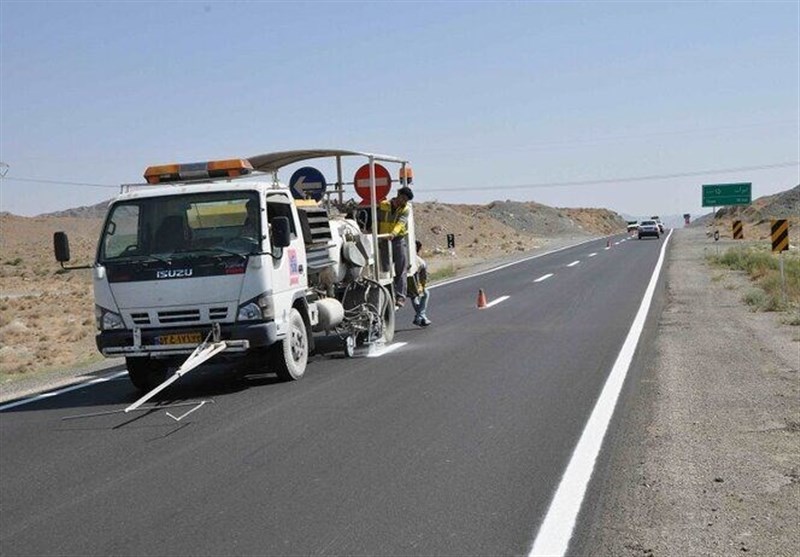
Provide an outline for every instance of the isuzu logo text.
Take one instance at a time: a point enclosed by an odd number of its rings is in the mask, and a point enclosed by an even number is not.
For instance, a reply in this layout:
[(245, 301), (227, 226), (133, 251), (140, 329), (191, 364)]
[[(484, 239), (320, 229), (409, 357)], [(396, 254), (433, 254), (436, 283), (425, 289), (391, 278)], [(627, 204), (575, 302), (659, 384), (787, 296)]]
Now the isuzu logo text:
[(191, 277), (193, 273), (193, 269), (189, 268), (179, 269), (158, 270), (156, 273), (156, 278), (161, 279), (184, 278)]

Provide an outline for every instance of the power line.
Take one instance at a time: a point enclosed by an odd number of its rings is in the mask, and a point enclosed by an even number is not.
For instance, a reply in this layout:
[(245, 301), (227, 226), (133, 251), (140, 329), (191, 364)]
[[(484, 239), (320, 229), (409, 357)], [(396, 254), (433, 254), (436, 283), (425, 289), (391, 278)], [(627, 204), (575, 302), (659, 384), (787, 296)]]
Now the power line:
[[(800, 161), (787, 162), (753, 166), (736, 167), (708, 170), (690, 171), (678, 173), (662, 174), (577, 181), (559, 182), (550, 182), (508, 185), (492, 185), (491, 188), (514, 189), (523, 189), (546, 188), (593, 185), (649, 181), (737, 172), (743, 172), (792, 167), (800, 167)], [(40, 183), (86, 187), (109, 188), (118, 189), (120, 185), (115, 185), (45, 179), (4, 176), (2, 180), (36, 183)], [(484, 186), (474, 187), (458, 186), (460, 187), (449, 187), (419, 188), (425, 192), (451, 192), (478, 191)]]
[(117, 185), (101, 184), (81, 182), (75, 182), (55, 180), (34, 178), (26, 178), (5, 176), (1, 179), (4, 181), (14, 181), (36, 183), (41, 183), (63, 185), (67, 185), (87, 187), (112, 188), (118, 189), (121, 186)]
[[(505, 185), (492, 185), (492, 189), (524, 189), (543, 188), (608, 184), (659, 180), (684, 177), (688, 177), (727, 173), (753, 171), (796, 166), (800, 168), (800, 161), (755, 166), (696, 171), (668, 174), (649, 175), (634, 177), (628, 177), (566, 182), (551, 182), (527, 184)], [(480, 191), (484, 186), (478, 187), (455, 187), (433, 188), (421, 188), (425, 192), (449, 192)]]

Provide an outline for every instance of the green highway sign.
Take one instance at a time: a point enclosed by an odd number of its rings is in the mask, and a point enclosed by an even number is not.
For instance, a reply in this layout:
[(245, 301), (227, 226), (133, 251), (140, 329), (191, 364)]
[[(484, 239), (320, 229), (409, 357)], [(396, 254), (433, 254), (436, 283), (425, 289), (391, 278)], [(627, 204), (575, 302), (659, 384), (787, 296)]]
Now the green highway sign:
[(751, 197), (752, 183), (735, 183), (731, 184), (714, 184), (702, 186), (702, 207), (719, 207), (731, 205), (747, 205), (751, 203)]

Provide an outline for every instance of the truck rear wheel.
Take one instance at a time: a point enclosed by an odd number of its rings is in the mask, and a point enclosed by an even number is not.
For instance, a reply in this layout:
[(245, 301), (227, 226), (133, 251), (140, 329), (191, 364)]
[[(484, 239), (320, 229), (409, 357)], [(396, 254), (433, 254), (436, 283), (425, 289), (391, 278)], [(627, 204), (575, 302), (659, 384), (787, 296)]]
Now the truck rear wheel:
[(301, 379), (305, 373), (309, 350), (308, 333), (303, 318), (297, 309), (292, 308), (289, 315), (287, 336), (275, 346), (273, 366), (274, 364), (277, 377), (283, 381), (289, 381)]
[(138, 389), (144, 392), (148, 392), (163, 382), (167, 377), (168, 365), (166, 362), (145, 357), (128, 357), (126, 360), (126, 365), (131, 383)]

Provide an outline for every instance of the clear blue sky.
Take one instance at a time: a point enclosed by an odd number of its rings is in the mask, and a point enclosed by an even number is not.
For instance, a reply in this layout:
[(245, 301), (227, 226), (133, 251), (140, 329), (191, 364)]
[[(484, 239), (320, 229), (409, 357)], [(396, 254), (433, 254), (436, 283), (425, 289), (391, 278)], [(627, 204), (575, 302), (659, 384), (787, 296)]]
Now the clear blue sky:
[[(297, 148), (344, 148), (403, 156), (413, 163), (418, 199), (482, 204), (495, 199), (533, 200), (550, 205), (605, 207), (633, 215), (701, 213), (701, 183), (752, 182), (754, 198), (800, 184), (800, 8), (798, 2), (347, 2), (17, 2), (2, 0), (0, 7), (0, 160), (10, 166), (0, 186), (0, 210), (26, 216), (97, 203), (114, 195), (117, 189), (47, 183), (51, 181), (112, 185), (139, 181), (146, 165), (236, 157)], [(609, 180), (780, 165), (784, 167), (634, 181)], [(551, 185), (595, 181), (587, 185)]]

